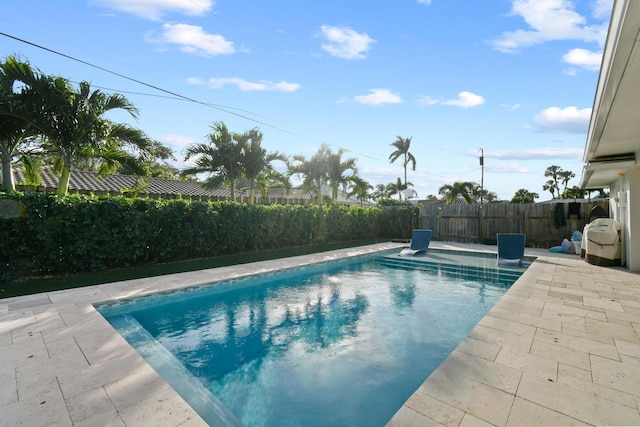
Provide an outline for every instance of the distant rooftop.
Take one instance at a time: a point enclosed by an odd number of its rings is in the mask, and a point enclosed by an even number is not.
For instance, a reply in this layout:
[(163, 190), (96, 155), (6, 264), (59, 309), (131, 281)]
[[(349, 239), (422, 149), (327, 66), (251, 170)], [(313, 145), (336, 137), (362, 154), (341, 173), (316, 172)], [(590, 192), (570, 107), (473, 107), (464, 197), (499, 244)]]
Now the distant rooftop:
[[(231, 200), (230, 190), (222, 187), (213, 189), (207, 189), (198, 181), (185, 181), (156, 178), (151, 178), (144, 188), (137, 193), (140, 197), (163, 198), (171, 199), (180, 198), (194, 200), (223, 201)], [(113, 174), (100, 178), (96, 172), (90, 171), (73, 170), (69, 182), (69, 191), (73, 193), (105, 195), (119, 195), (132, 191), (136, 186), (141, 177), (131, 175)], [(53, 171), (51, 167), (43, 167), (40, 174), (42, 184), (38, 187), (23, 185), (27, 180), (22, 169), (14, 168), (14, 180), (18, 191), (55, 192), (59, 182), (59, 178)], [(268, 198), (263, 198), (256, 194), (256, 202), (261, 203), (307, 204), (311, 194), (299, 188), (292, 188), (288, 195), (283, 188), (274, 188), (269, 190)], [(338, 204), (358, 205), (361, 203), (353, 197), (347, 198), (344, 192), (339, 191)], [(248, 191), (236, 190), (237, 200), (248, 201)], [(371, 205), (366, 201), (364, 205)]]
[[(192, 181), (184, 181), (152, 178), (144, 189), (139, 194), (143, 196), (158, 198), (176, 198), (181, 197), (189, 199), (216, 200), (227, 200), (230, 196), (230, 191), (222, 187), (211, 190), (205, 189), (200, 182)], [(75, 170), (71, 174), (69, 182), (69, 192), (119, 195), (135, 188), (141, 177), (129, 175), (114, 174), (100, 178), (96, 172)], [(54, 192), (58, 186), (59, 178), (53, 171), (51, 167), (43, 167), (40, 174), (42, 184), (38, 187), (22, 185), (27, 181), (22, 169), (14, 168), (14, 179), (17, 189), (28, 191), (30, 187), (41, 192)]]

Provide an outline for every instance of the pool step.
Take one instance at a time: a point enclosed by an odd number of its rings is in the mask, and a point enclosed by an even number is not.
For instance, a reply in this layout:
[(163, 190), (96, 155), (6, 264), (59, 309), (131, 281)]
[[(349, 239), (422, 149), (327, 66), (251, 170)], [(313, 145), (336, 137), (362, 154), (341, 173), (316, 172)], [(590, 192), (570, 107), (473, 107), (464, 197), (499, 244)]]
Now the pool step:
[(511, 286), (522, 274), (525, 270), (511, 270), (474, 266), (468, 265), (443, 263), (397, 256), (382, 256), (376, 259), (381, 264), (388, 267), (420, 270), (430, 272), (434, 274), (460, 278), (470, 280), (476, 280), (487, 281), (502, 287), (507, 286)]

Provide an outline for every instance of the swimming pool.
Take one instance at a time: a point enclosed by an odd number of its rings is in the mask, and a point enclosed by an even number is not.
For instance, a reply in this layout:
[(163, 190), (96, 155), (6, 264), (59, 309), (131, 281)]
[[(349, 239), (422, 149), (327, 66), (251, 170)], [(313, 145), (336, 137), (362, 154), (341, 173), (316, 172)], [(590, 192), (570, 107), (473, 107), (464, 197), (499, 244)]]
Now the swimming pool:
[(357, 257), (238, 280), (206, 285), (140, 298), (97, 305), (98, 310), (208, 423), (252, 426), (289, 425), (384, 425), (415, 390), (471, 330), (524, 270), (520, 269), (495, 269), (495, 256), (431, 250), (428, 255), (408, 259), (396, 257), (397, 251)]

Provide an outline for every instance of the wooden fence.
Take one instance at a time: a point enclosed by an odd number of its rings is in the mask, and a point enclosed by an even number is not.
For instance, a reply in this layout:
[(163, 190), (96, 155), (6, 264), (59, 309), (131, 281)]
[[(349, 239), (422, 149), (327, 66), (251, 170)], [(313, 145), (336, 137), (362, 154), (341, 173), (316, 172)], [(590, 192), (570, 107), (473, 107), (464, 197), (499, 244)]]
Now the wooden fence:
[(433, 240), (469, 243), (480, 243), (495, 244), (497, 233), (523, 233), (527, 235), (527, 246), (545, 248), (560, 245), (563, 239), (570, 239), (575, 230), (582, 231), (589, 218), (591, 211), (596, 205), (600, 205), (608, 212), (608, 201), (588, 202), (563, 202), (558, 203), (530, 204), (519, 204), (505, 203), (491, 204), (424, 206), (420, 208), (419, 224), (420, 228), (433, 230)]

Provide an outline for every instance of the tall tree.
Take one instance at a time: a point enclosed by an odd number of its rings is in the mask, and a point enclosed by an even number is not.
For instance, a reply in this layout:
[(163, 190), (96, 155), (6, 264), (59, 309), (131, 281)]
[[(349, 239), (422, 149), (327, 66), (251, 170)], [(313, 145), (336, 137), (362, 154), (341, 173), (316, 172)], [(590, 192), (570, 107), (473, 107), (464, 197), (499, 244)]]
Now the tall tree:
[(474, 182), (473, 185), (473, 189), (471, 192), (473, 203), (479, 203), (483, 200), (489, 203), (492, 203), (498, 201), (498, 196), (496, 192), (491, 192), (485, 188), (478, 184)]
[(302, 154), (292, 156), (292, 163), (289, 167), (289, 176), (294, 175), (302, 177), (302, 186), (303, 190), (313, 194), (315, 199), (318, 204), (322, 204), (323, 199), (322, 192), (323, 188), (327, 185), (329, 179), (328, 164), (328, 159), (331, 153), (328, 145), (322, 144), (320, 148), (308, 159)]
[(373, 193), (372, 192), (372, 197), (374, 200), (377, 199), (385, 198), (389, 197), (389, 193), (386, 185), (381, 183), (377, 184)]
[[(168, 163), (168, 160), (176, 161), (173, 150), (157, 141), (151, 141), (149, 152), (153, 154), (150, 156), (148, 166), (150, 177), (163, 179), (178, 180), (184, 179), (180, 174), (180, 170)], [(131, 168), (128, 164), (123, 164), (118, 168), (117, 172), (121, 174), (130, 175), (136, 175), (138, 167)]]
[(552, 199), (555, 199), (555, 192), (557, 187), (553, 180), (551, 180), (553, 179), (549, 180), (542, 186), (543, 191), (547, 191), (547, 190), (551, 193), (552, 197)]
[(389, 155), (389, 160), (391, 163), (395, 162), (397, 159), (402, 158), (403, 165), (404, 171), (404, 186), (406, 189), (408, 185), (407, 176), (407, 167), (410, 163), (412, 166), (412, 170), (415, 171), (416, 167), (416, 160), (413, 154), (409, 152), (411, 143), (412, 137), (404, 138), (397, 136), (395, 141), (390, 144), (397, 149)]
[[(341, 149), (334, 153), (329, 148), (327, 156), (327, 162), (328, 184), (331, 190), (331, 199), (333, 204), (337, 201), (340, 187), (346, 192), (349, 185), (355, 182), (357, 175), (356, 159), (352, 158), (342, 159), (345, 150)], [(349, 174), (346, 172), (352, 172)]]
[(234, 136), (223, 122), (218, 121), (210, 126), (212, 132), (207, 135), (210, 143), (199, 143), (190, 145), (187, 149), (185, 155), (185, 161), (194, 158), (195, 165), (182, 170), (181, 175), (194, 175), (207, 172), (208, 176), (204, 183), (205, 188), (216, 188), (223, 184), (229, 185), (232, 200), (236, 201), (236, 182), (242, 175), (243, 145), (234, 140)]
[(387, 193), (389, 197), (398, 194), (398, 198), (400, 201), (403, 191), (410, 187), (408, 186), (413, 186), (413, 183), (409, 182), (408, 181), (405, 185), (402, 181), (400, 177), (398, 177), (396, 182), (387, 184), (386, 189)]
[(289, 177), (287, 175), (275, 170), (268, 170), (262, 173), (257, 177), (256, 184), (256, 188), (262, 197), (267, 197), (270, 189), (281, 189), (281, 198), (289, 194), (292, 187)]
[(351, 190), (346, 197), (355, 196), (361, 203), (362, 206), (365, 200), (367, 200), (372, 196), (368, 191), (374, 187), (371, 184), (362, 178), (358, 176), (354, 176), (351, 181)]
[(392, 183), (387, 184), (387, 189), (389, 196), (393, 196), (397, 194), (398, 195), (398, 199), (401, 200), (401, 194), (405, 187), (400, 177), (398, 177), (396, 182), (395, 183), (391, 182)]
[(29, 63), (20, 61), (15, 57), (9, 55), (0, 65), (0, 153), (2, 168), (2, 190), (7, 191), (15, 190), (15, 183), (13, 177), (13, 162), (16, 158), (20, 159), (31, 181), (39, 181), (39, 175), (34, 171), (33, 162), (33, 157), (29, 155), (28, 147), (37, 137), (38, 132), (25, 118), (35, 114), (31, 109), (37, 107), (30, 102), (31, 98), (25, 86), (17, 87), (18, 78), (25, 75), (30, 76), (35, 74)]
[(256, 129), (252, 129), (241, 134), (236, 134), (235, 138), (242, 147), (242, 171), (244, 176), (249, 182), (249, 203), (253, 204), (255, 200), (255, 192), (261, 175), (265, 177), (269, 176), (274, 177), (273, 172), (275, 172), (272, 162), (278, 160), (286, 162), (288, 157), (278, 152), (268, 152), (262, 145), (263, 134)]
[[(545, 177), (552, 178), (543, 186), (543, 190), (549, 190), (552, 194), (553, 199), (557, 193), (559, 198), (561, 193), (560, 194), (559, 184), (563, 170), (560, 166), (555, 165), (551, 165), (545, 170), (544, 175)], [(553, 189), (549, 188), (553, 186)]]
[(568, 199), (584, 198), (586, 194), (586, 190), (582, 189), (577, 186), (573, 186), (573, 187), (565, 189), (563, 194), (563, 198)]
[(564, 195), (567, 191), (568, 182), (573, 178), (575, 177), (575, 173), (572, 172), (572, 171), (568, 171), (562, 170), (558, 172), (558, 177), (561, 183), (563, 184), (564, 188), (562, 193), (564, 198)]
[(540, 198), (538, 194), (534, 192), (530, 192), (525, 189), (519, 189), (514, 195), (512, 199), (511, 198), (511, 203), (534, 203), (536, 198)]
[(473, 203), (473, 199), (472, 194), (476, 185), (475, 183), (471, 182), (455, 182), (450, 185), (448, 184), (444, 185), (439, 188), (439, 193), (443, 198), (447, 204), (453, 204), (460, 199), (465, 201), (465, 203), (469, 204)]
[(72, 167), (81, 160), (89, 158), (98, 159), (101, 174), (112, 172), (124, 163), (137, 168), (139, 173), (146, 173), (145, 166), (152, 142), (144, 133), (125, 124), (113, 122), (105, 118), (105, 114), (113, 110), (122, 110), (137, 118), (138, 110), (121, 94), (106, 94), (98, 90), (92, 91), (89, 82), (80, 82), (76, 90), (65, 78), (46, 76), (19, 63), (5, 64), (3, 68), (8, 77), (25, 84), (25, 101), (29, 106), (20, 118), (29, 122), (45, 140), (43, 147), (47, 153), (55, 159), (54, 168), (61, 173), (57, 193), (67, 194)]

